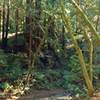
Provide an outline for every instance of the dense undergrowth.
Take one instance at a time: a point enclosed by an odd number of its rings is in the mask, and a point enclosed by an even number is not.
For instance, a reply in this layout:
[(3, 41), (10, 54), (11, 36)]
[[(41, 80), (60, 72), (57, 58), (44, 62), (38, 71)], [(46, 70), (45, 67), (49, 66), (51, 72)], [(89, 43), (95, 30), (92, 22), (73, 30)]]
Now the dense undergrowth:
[[(32, 87), (36, 89), (46, 89), (44, 90), (62, 88), (67, 90), (68, 91), (73, 95), (79, 94), (85, 96), (87, 91), (85, 85), (84, 86), (84, 81), (83, 77), (81, 73), (79, 61), (76, 55), (74, 54), (69, 57), (65, 57), (66, 62), (65, 63), (63, 66), (55, 67), (51, 68), (53, 67), (46, 66), (41, 68), (40, 66), (40, 62), (39, 61), (39, 66), (37, 65), (32, 72), (31, 75), (28, 85), (28, 88)], [(4, 53), (3, 50), (0, 50), (0, 85), (0, 91), (4, 91), (6, 90), (7, 92), (12, 91), (12, 94), (15, 88), (23, 88), (26, 84), (26, 76), (28, 72), (27, 62), (27, 58), (26, 61), (22, 59), (23, 55), (25, 58), (24, 54), (21, 53), (17, 54), (8, 53)], [(99, 76), (99, 70), (100, 70), (97, 66), (94, 71), (94, 80), (93, 82), (97, 89), (99, 86), (100, 88), (99, 84), (97, 87), (97, 83), (99, 79), (98, 74)]]

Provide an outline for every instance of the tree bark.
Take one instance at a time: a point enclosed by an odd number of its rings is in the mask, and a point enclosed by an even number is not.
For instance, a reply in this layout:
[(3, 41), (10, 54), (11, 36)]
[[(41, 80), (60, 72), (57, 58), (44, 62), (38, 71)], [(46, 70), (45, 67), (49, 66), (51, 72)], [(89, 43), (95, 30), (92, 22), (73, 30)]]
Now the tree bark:
[(17, 54), (17, 43), (18, 31), (18, 23), (19, 11), (17, 6), (15, 13), (15, 25), (16, 29), (15, 38), (15, 45), (14, 43), (15, 47), (15, 51)]
[(32, 11), (30, 10), (34, 10), (32, 8), (32, 1), (34, 0), (27, 0), (26, 3), (27, 6), (26, 11), (26, 27), (24, 36), (25, 38), (25, 43), (27, 55), (29, 59), (29, 66), (31, 66), (32, 61), (31, 57), (32, 59), (32, 39), (33, 25), (33, 19), (31, 13), (32, 15)]
[(5, 32), (5, 0), (4, 0), (3, 5), (3, 18), (2, 22), (3, 20), (2, 25), (2, 48), (4, 48), (4, 44)]
[(9, 28), (8, 30), (9, 24), (9, 15), (10, 11), (9, 6), (9, 0), (8, 0), (7, 11), (6, 24), (6, 29), (4, 42), (5, 49), (7, 49), (8, 43), (8, 36)]
[(0, 39), (1, 37), (1, 27), (2, 15), (2, 11), (0, 7)]

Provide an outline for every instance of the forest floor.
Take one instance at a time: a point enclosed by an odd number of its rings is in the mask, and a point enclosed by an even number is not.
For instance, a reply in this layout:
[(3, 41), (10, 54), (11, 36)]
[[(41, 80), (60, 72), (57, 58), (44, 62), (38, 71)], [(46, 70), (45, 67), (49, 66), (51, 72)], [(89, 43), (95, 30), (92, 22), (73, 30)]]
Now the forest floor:
[(90, 98), (91, 97), (81, 97), (77, 94), (76, 96), (70, 95), (72, 94), (67, 91), (68, 90), (62, 89), (48, 90), (37, 90), (35, 89), (34, 91), (34, 89), (28, 93), (23, 95), (24, 96), (16, 97), (18, 96), (5, 97), (1, 97), (0, 95), (0, 100), (100, 100), (100, 92), (95, 94), (94, 96)]
[[(53, 90), (34, 90), (30, 92), (27, 96), (23, 96), (19, 99), (18, 100), (62, 100), (66, 98), (66, 99), (70, 97), (71, 98), (70, 94), (68, 94), (66, 90), (62, 89), (57, 89)], [(63, 99), (61, 99), (61, 98), (62, 98)], [(70, 98), (70, 100), (71, 100), (71, 99)]]
[(10, 96), (6, 99), (6, 96), (5, 98), (1, 97), (0, 100), (74, 100), (78, 100), (78, 97), (77, 99), (73, 99), (75, 98), (71, 95), (72, 94), (67, 91), (68, 90), (62, 89), (48, 90), (34, 90), (34, 89), (28, 93), (24, 94), (24, 95), (19, 97), (15, 96)]
[(69, 94), (67, 90), (62, 89), (48, 90), (34, 90), (34, 89), (28, 93), (24, 94), (24, 95), (19, 97), (15, 96), (2, 97), (1, 95), (0, 100), (73, 100), (73, 96), (71, 96), (70, 92)]
[(94, 96), (90, 98), (88, 97), (79, 97), (79, 95), (74, 96), (70, 94), (67, 90), (63, 89), (48, 90), (34, 90), (33, 88), (33, 90), (28, 93), (27, 93), (24, 95), (20, 97), (14, 96), (8, 98), (10, 99), (6, 98), (1, 98), (0, 96), (0, 100), (100, 100), (100, 92), (95, 94)]
[[(67, 93), (67, 96), (65, 96), (65, 92), (66, 94), (65, 90), (61, 89), (58, 89), (54, 90), (34, 90), (29, 93), (24, 95), (20, 97), (15, 96), (3, 97), (1, 95), (0, 100), (58, 100), (59, 98), (66, 98), (67, 97), (68, 98), (69, 97)], [(63, 95), (63, 96), (60, 95), (64, 94)], [(63, 99), (61, 99), (61, 100), (62, 100)]]

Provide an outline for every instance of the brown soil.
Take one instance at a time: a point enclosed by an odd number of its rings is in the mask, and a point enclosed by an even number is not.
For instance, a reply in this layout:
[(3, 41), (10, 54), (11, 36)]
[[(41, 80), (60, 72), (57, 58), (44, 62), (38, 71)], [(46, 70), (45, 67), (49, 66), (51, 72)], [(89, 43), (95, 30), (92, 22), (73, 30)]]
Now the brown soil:
[(35, 100), (35, 98), (39, 98), (37, 97), (42, 98), (43, 98), (52, 96), (56, 94), (59, 94), (65, 92), (65, 90), (63, 89), (58, 89), (54, 90), (35, 90), (31, 91), (31, 93), (27, 95), (29, 96), (23, 96), (18, 99), (19, 100)]

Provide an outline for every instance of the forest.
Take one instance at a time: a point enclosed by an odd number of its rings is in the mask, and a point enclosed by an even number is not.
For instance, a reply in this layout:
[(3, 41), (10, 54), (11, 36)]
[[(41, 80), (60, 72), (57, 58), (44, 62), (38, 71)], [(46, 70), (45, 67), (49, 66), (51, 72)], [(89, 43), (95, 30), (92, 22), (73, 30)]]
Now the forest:
[(100, 0), (0, 0), (0, 100), (100, 100)]

